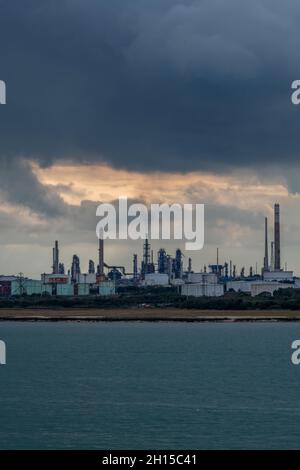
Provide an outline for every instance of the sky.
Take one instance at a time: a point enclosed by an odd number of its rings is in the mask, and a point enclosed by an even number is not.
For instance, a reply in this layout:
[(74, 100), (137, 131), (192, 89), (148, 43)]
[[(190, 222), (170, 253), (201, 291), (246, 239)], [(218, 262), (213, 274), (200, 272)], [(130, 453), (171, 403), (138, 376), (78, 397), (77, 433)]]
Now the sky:
[[(264, 241), (264, 217), (269, 216), (270, 240), (273, 236), (273, 204), (281, 203), (282, 235), (282, 261), (300, 275), (300, 229), (299, 214), (300, 192), (300, 107), (291, 104), (291, 82), (300, 78), (299, 43), (300, 4), (298, 0), (147, 0), (0, 0), (0, 79), (5, 80), (7, 88), (7, 104), (0, 107), (0, 273), (7, 274), (22, 272), (36, 278), (51, 267), (52, 246), (55, 239), (59, 239), (62, 259), (68, 268), (74, 253), (80, 255), (82, 271), (87, 270), (88, 260), (97, 258), (96, 207), (101, 202), (110, 202), (126, 194), (132, 201), (205, 204), (205, 246), (199, 253), (185, 253), (185, 264), (192, 254), (196, 271), (214, 260), (219, 246), (221, 262), (231, 259), (239, 267), (262, 266)], [(105, 247), (108, 264), (124, 264), (130, 271), (133, 252), (141, 253), (142, 243), (108, 241)], [(162, 245), (172, 254), (180, 242), (152, 242), (154, 252)]]

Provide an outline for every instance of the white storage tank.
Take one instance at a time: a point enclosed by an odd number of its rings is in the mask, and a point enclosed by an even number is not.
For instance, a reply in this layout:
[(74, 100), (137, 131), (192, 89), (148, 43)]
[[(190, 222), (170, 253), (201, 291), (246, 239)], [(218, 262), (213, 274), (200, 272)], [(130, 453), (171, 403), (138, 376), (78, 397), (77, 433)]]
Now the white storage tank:
[(110, 281), (104, 281), (99, 284), (99, 289), (98, 291), (100, 296), (106, 296), (115, 295), (115, 286), (114, 282)]
[(89, 284), (78, 284), (77, 289), (78, 295), (81, 296), (86, 296), (90, 294), (90, 288)]
[(74, 285), (72, 284), (57, 284), (56, 287), (56, 295), (59, 296), (73, 296), (74, 294)]
[(199, 297), (203, 296), (212, 297), (216, 297), (224, 295), (224, 288), (223, 284), (216, 284), (196, 283), (187, 283), (182, 286), (181, 291), (181, 295)]
[(232, 291), (239, 292), (250, 293), (252, 284), (255, 281), (247, 281), (237, 280), (235, 281), (228, 281), (226, 284), (227, 291), (234, 290)]
[(264, 281), (258, 281), (253, 283), (252, 282), (251, 290), (251, 294), (252, 296), (256, 296), (263, 293), (268, 293), (272, 295), (274, 294), (274, 292), (280, 289), (289, 288), (295, 288), (294, 284), (276, 282)]

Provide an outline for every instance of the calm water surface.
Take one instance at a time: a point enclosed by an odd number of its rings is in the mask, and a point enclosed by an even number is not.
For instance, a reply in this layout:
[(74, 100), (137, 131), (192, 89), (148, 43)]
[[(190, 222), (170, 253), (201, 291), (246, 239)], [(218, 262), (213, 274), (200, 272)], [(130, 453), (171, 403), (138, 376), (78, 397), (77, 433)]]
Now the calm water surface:
[(7, 343), (7, 366), (0, 366), (0, 449), (147, 449), (151, 448), (194, 449), (300, 448), (300, 366), (291, 365), (291, 341), (300, 338), (300, 323), (257, 323), (237, 324), (215, 323), (47, 323), (1, 322), (0, 327), (0, 338)]

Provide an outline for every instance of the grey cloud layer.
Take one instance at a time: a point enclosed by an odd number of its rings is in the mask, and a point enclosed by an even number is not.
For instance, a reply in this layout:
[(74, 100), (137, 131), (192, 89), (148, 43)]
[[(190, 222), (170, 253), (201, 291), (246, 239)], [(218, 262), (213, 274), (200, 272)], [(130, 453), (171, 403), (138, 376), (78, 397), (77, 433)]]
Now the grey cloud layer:
[(300, 77), (300, 64), (298, 57), (300, 6), (298, 0), (253, 0), (245, 2), (238, 0), (203, 0), (199, 1), (155, 0), (52, 0), (0, 1), (0, 42), (1, 78), (7, 81), (8, 105), (0, 108), (0, 158), (16, 159), (20, 156), (34, 158), (44, 166), (59, 159), (71, 158), (78, 162), (104, 160), (116, 166), (144, 170), (152, 169), (173, 170), (201, 169), (225, 172), (231, 168), (277, 163), (283, 166), (298, 163), (300, 109), (290, 104), (290, 82)]

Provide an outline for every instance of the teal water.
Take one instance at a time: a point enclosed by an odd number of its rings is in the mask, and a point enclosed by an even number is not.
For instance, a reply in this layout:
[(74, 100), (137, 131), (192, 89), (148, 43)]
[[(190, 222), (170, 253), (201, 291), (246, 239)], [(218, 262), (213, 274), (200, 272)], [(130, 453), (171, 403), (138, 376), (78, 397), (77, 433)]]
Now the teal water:
[(9, 322), (0, 324), (0, 338), (7, 343), (7, 365), (0, 368), (0, 449), (7, 449), (190, 449), (219, 449), (300, 448), (300, 366), (291, 365), (291, 342), (300, 338), (300, 323), (258, 323), (236, 324), (214, 323), (199, 324), (195, 323), (41, 323)]

